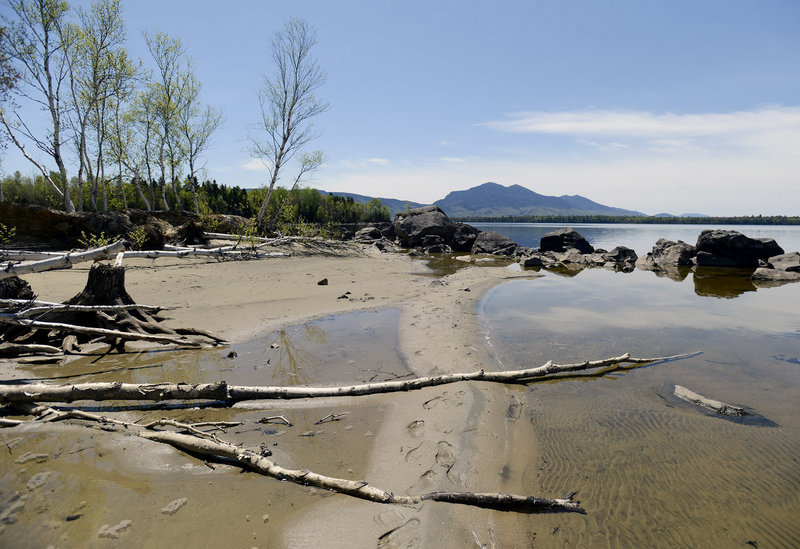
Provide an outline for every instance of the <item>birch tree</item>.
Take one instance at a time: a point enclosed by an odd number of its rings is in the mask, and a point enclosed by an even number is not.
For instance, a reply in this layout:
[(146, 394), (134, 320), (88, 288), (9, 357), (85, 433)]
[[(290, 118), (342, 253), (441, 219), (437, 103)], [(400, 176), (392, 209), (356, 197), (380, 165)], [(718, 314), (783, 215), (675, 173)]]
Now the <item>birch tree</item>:
[[(287, 163), (303, 151), (304, 146), (317, 137), (312, 124), (313, 118), (327, 110), (329, 105), (317, 98), (314, 93), (326, 82), (326, 76), (311, 53), (311, 49), (316, 43), (316, 33), (308, 23), (301, 19), (293, 18), (286, 23), (282, 30), (278, 31), (272, 41), (272, 59), (275, 72), (264, 76), (264, 86), (259, 95), (261, 114), (257, 136), (251, 136), (251, 154), (262, 161), (268, 171), (269, 178), (266, 195), (256, 218), (256, 225), (262, 225), (270, 197)], [(306, 163), (300, 156), (300, 174), (306, 174), (319, 165)], [(321, 158), (320, 154), (304, 157), (308, 159)], [(300, 181), (296, 177), (295, 184)]]
[[(2, 122), (11, 139), (27, 159), (35, 165), (61, 198), (66, 211), (71, 213), (75, 210), (70, 194), (64, 154), (64, 126), (66, 118), (69, 72), (68, 59), (72, 52), (74, 37), (69, 31), (70, 27), (67, 23), (68, 3), (63, 0), (7, 0), (12, 18), (4, 17), (9, 35), (3, 44), (5, 53), (13, 62), (22, 84), (16, 89), (19, 95), (41, 106), (49, 116), (48, 134), (43, 138), (36, 136), (27, 123), (15, 112), (15, 120), (9, 122), (3, 114)], [(19, 136), (32, 143), (55, 162), (60, 176), (58, 184), (53, 180), (48, 169), (29, 154)]]

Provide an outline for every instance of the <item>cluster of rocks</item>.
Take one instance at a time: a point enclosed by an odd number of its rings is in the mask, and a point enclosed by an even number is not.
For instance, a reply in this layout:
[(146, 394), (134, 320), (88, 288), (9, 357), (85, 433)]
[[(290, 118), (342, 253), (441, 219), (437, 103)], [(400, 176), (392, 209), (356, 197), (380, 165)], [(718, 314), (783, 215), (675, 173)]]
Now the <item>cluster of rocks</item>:
[(659, 239), (647, 256), (639, 259), (636, 264), (640, 269), (664, 272), (677, 272), (680, 268), (705, 267), (730, 267), (754, 270), (752, 278), (758, 280), (791, 281), (800, 279), (800, 252), (786, 253), (772, 238), (750, 238), (737, 231), (729, 230), (703, 230), (694, 246), (680, 240), (676, 242), (665, 239)]
[(694, 267), (736, 267), (754, 270), (753, 279), (783, 281), (800, 280), (800, 254), (796, 252), (787, 254), (773, 239), (753, 239), (736, 231), (722, 230), (705, 230), (701, 232), (695, 245), (663, 239), (658, 240), (646, 257), (638, 258), (635, 251), (624, 246), (619, 246), (610, 251), (595, 248), (574, 229), (564, 228), (545, 234), (536, 250), (521, 246), (502, 234), (492, 231), (481, 231), (467, 224), (452, 222), (438, 206), (428, 206), (397, 215), (394, 222), (362, 229), (355, 234), (356, 241), (374, 244), (383, 250), (402, 248), (411, 249), (413, 253), (421, 254), (457, 252), (501, 256), (516, 260), (524, 267), (567, 268), (602, 267), (629, 272), (636, 267), (661, 273), (682, 272), (681, 279), (687, 270)]

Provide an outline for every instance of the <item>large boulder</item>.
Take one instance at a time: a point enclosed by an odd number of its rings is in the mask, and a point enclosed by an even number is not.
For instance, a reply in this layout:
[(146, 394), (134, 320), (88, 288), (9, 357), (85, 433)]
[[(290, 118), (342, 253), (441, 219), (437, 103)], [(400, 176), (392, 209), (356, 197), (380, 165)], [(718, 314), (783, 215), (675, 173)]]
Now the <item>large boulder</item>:
[(474, 254), (511, 255), (517, 250), (518, 246), (513, 240), (506, 236), (494, 231), (486, 231), (478, 234), (470, 251)]
[(471, 251), (476, 240), (476, 239), (481, 232), (480, 230), (470, 225), (462, 223), (455, 223), (455, 227), (450, 244), (452, 249), (457, 252), (467, 252)]
[(565, 252), (571, 249), (576, 249), (582, 254), (590, 254), (594, 252), (594, 249), (585, 238), (572, 228), (563, 228), (546, 234), (541, 237), (540, 244), (540, 251), (545, 252), (549, 251), (554, 252)]
[(727, 230), (705, 230), (700, 233), (695, 247), (697, 251), (695, 258), (695, 264), (702, 266), (722, 266), (754, 268), (759, 266), (759, 261), (766, 261), (771, 257), (783, 254), (784, 250), (772, 239), (765, 238), (759, 239), (750, 238), (737, 231)]
[(439, 236), (447, 243), (456, 231), (456, 226), (438, 206), (428, 206), (398, 214), (393, 223), (395, 233), (403, 246), (408, 247), (421, 247), (426, 236)]

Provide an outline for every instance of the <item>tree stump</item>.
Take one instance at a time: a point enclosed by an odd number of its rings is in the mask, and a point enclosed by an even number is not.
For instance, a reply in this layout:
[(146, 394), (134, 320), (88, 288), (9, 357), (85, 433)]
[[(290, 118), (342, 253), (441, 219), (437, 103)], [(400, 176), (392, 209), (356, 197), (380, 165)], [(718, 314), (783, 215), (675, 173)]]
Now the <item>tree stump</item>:
[(136, 303), (127, 292), (125, 288), (125, 267), (106, 264), (95, 264), (90, 269), (85, 287), (80, 293), (65, 302), (68, 305), (131, 305)]

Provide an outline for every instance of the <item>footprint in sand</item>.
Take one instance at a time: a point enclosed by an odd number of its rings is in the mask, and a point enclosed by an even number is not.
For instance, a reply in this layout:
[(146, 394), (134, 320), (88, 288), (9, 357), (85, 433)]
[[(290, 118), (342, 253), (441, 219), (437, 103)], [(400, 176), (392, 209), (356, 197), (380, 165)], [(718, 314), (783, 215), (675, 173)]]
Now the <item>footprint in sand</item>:
[(415, 420), (410, 423), (407, 427), (408, 432), (412, 437), (417, 438), (423, 436), (424, 432), (424, 420)]
[(423, 456), (422, 446), (425, 444), (423, 443), (418, 446), (409, 450), (405, 456), (405, 461), (408, 463), (418, 463), (422, 460)]
[(420, 523), (420, 519), (412, 518), (403, 524), (385, 533), (378, 538), (377, 549), (413, 548), (421, 546), (421, 541), (418, 530)]

